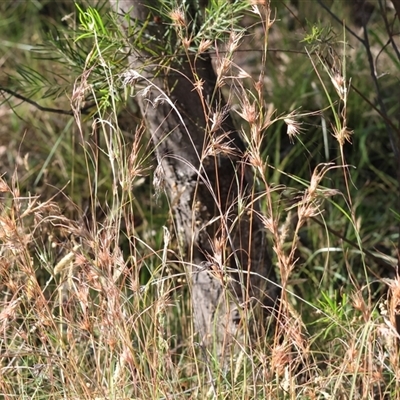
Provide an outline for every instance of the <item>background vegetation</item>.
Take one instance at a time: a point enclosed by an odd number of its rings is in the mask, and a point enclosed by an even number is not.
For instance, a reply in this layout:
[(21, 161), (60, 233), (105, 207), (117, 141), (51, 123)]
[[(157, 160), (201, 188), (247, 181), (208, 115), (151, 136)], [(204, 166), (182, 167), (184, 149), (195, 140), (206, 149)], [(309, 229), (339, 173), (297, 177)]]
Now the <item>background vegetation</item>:
[[(345, 2), (272, 1), (270, 5), (211, 1), (209, 23), (193, 45), (196, 52), (204, 40), (218, 38), (208, 45), (217, 66), (228, 54), (235, 67), (226, 71), (224, 92), (254, 156), (261, 156), (260, 185), (267, 189), (272, 203), (265, 202), (265, 215), (270, 218), (270, 251), (282, 281), (284, 302), (288, 310), (275, 331), (241, 349), (226, 364), (211, 352), (204, 355), (193, 332), (189, 290), (183, 261), (178, 248), (168, 201), (152, 182), (156, 161), (131, 88), (123, 81), (127, 68), (120, 26), (104, 4), (61, 2), (41, 1), (0, 2), (1, 169), (0, 240), (0, 392), (3, 399), (23, 398), (114, 399), (132, 398), (323, 399), (386, 399), (399, 397), (399, 364), (396, 323), (399, 292), (397, 265), (399, 210), (398, 86), (399, 56), (397, 45), (398, 18), (391, 2), (380, 1), (361, 7), (362, 1), (353, 7)], [(177, 26), (176, 4), (163, 3), (171, 12), (161, 16)], [(251, 137), (252, 127), (262, 119), (268, 122), (259, 139)], [(244, 36), (229, 54), (234, 32)], [(260, 77), (264, 85), (261, 98), (256, 84)], [(249, 117), (248, 110), (254, 110), (254, 120)]]

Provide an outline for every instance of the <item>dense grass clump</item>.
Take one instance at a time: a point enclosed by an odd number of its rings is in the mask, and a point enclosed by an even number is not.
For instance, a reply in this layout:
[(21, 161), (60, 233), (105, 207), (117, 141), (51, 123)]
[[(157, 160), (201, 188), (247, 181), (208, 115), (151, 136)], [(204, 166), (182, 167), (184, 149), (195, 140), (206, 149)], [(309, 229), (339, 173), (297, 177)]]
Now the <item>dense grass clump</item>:
[[(398, 397), (400, 280), (397, 273), (399, 210), (399, 178), (398, 75), (400, 58), (396, 42), (398, 18), (390, 2), (365, 3), (361, 11), (337, 1), (328, 6), (321, 2), (284, 2), (210, 1), (203, 19), (193, 20), (185, 2), (163, 1), (159, 18), (145, 23), (169, 25), (168, 33), (181, 47), (165, 46), (145, 62), (156, 70), (178, 51), (196, 57), (208, 52), (213, 58), (218, 83), (246, 147), (246, 160), (256, 177), (252, 192), (261, 205), (260, 213), (283, 294), (275, 322), (266, 328), (267, 335), (242, 341), (223, 361), (218, 353), (202, 348), (193, 326), (187, 259), (180, 246), (170, 202), (164, 192), (151, 139), (135, 100), (139, 92), (149, 90), (150, 83), (131, 78), (127, 42), (132, 49), (148, 46), (151, 40), (144, 32), (146, 27), (132, 20), (121, 30), (121, 21), (105, 2), (31, 2), (0, 2), (0, 69), (0, 121), (0, 394), (3, 399), (204, 399), (389, 399)], [(219, 124), (227, 107), (221, 107), (209, 123)], [(219, 143), (211, 151), (230, 151)]]

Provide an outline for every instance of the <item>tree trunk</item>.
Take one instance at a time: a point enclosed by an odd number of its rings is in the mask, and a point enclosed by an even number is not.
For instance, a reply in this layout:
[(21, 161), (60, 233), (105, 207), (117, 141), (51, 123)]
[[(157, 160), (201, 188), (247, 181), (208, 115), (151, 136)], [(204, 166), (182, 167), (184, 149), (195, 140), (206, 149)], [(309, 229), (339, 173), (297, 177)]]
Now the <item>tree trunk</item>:
[[(256, 315), (270, 314), (279, 295), (274, 268), (268, 255), (265, 229), (259, 217), (259, 204), (253, 191), (255, 186), (253, 170), (246, 162), (246, 148), (234, 125), (216, 84), (216, 77), (209, 54), (182, 56), (186, 50), (179, 40), (174, 43), (165, 43), (165, 32), (167, 25), (157, 10), (161, 7), (156, 0), (110, 1), (120, 14), (130, 13), (132, 25), (137, 21), (147, 21), (146, 35), (141, 38), (142, 46), (132, 46), (130, 60), (132, 70), (126, 74), (126, 81), (142, 85), (144, 90), (138, 97), (140, 108), (152, 137), (158, 162), (157, 170), (165, 184), (165, 188), (174, 212), (178, 240), (189, 268), (195, 327), (203, 343), (229, 343), (232, 336), (238, 334), (238, 329), (254, 322), (247, 312), (257, 303), (265, 311)], [(162, 49), (181, 47), (171, 56), (160, 57)], [(155, 52), (160, 55), (158, 59), (148, 57)]]

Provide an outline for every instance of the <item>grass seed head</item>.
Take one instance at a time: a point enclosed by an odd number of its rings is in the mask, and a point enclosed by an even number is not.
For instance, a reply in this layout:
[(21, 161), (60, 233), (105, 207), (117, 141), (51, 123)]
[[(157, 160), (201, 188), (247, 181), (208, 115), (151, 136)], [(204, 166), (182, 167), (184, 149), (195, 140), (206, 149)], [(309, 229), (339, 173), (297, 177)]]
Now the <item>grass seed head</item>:
[(344, 146), (344, 145), (346, 141), (351, 144), (351, 137), (353, 133), (353, 131), (347, 128), (347, 126), (342, 127), (339, 129), (333, 126), (332, 128), (333, 130), (333, 135), (336, 139), (340, 145), (340, 146)]
[(186, 21), (185, 14), (181, 8), (177, 8), (177, 9), (171, 11), (169, 15), (170, 18), (174, 26), (179, 27), (177, 28), (182, 28), (186, 27)]
[(284, 117), (284, 121), (287, 126), (287, 133), (289, 137), (290, 142), (292, 143), (294, 142), (294, 138), (303, 132), (304, 132), (304, 128), (301, 128), (302, 123), (297, 120), (296, 121), (296, 116), (294, 113), (290, 113), (285, 119)]
[(212, 41), (208, 39), (201, 39), (198, 49), (198, 53), (201, 54), (207, 51), (212, 45)]

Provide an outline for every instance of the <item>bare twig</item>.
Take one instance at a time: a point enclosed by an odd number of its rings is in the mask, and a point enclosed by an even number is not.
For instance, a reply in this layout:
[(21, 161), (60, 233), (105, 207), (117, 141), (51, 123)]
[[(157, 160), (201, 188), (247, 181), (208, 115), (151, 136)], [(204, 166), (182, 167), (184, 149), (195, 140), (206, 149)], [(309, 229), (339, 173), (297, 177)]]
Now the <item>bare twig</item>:
[[(323, 1), (319, 0), (317, 0), (317, 2), (333, 19), (341, 25), (343, 26), (343, 21), (334, 14), (329, 8), (329, 7), (325, 5)], [(346, 25), (345, 24), (345, 29), (353, 36), (362, 43), (364, 43), (363, 39), (359, 36), (350, 28)]]
[(392, 3), (396, 11), (396, 13), (399, 19), (400, 17), (400, 0), (392, 0)]
[(385, 7), (381, 0), (379, 0), (379, 4), (381, 13), (381, 15), (385, 24), (385, 27), (389, 37), (389, 41), (393, 48), (394, 52), (395, 52), (398, 59), (400, 60), (400, 52), (393, 38), (393, 34), (389, 22), (387, 18), (387, 13), (385, 9)]
[[(391, 136), (390, 138), (392, 147), (394, 147), (394, 151), (395, 153), (397, 166), (396, 171), (397, 171), (398, 193), (398, 210), (400, 210), (400, 159), (399, 155), (400, 141), (400, 117), (398, 114), (398, 127), (393, 131), (396, 133), (396, 137)], [(391, 43), (398, 60), (400, 60), (400, 53), (398, 48), (393, 39), (393, 35), (392, 33), (387, 19), (385, 10), (381, 0), (379, 0), (379, 3), (382, 17), (384, 21), (386, 30), (388, 34), (390, 43)], [(400, 16), (400, 0), (391, 0), (395, 8), (398, 19)], [(398, 243), (398, 265), (400, 265), (400, 236), (399, 234)], [(385, 123), (386, 127), (387, 125), (386, 121)], [(400, 225), (399, 230), (400, 232)]]
[[(54, 113), (73, 116), (74, 112), (71, 110), (56, 109), (42, 106), (36, 102), (10, 89), (2, 87), (0, 87), (0, 92), (4, 92), (3, 95), (5, 97), (4, 93), (7, 93), (14, 97), (32, 105), (36, 108), (41, 111)], [(81, 109), (80, 112), (83, 114), (89, 114), (88, 110), (94, 106), (94, 105), (95, 104), (91, 103)], [(8, 99), (5, 100), (8, 102)]]

